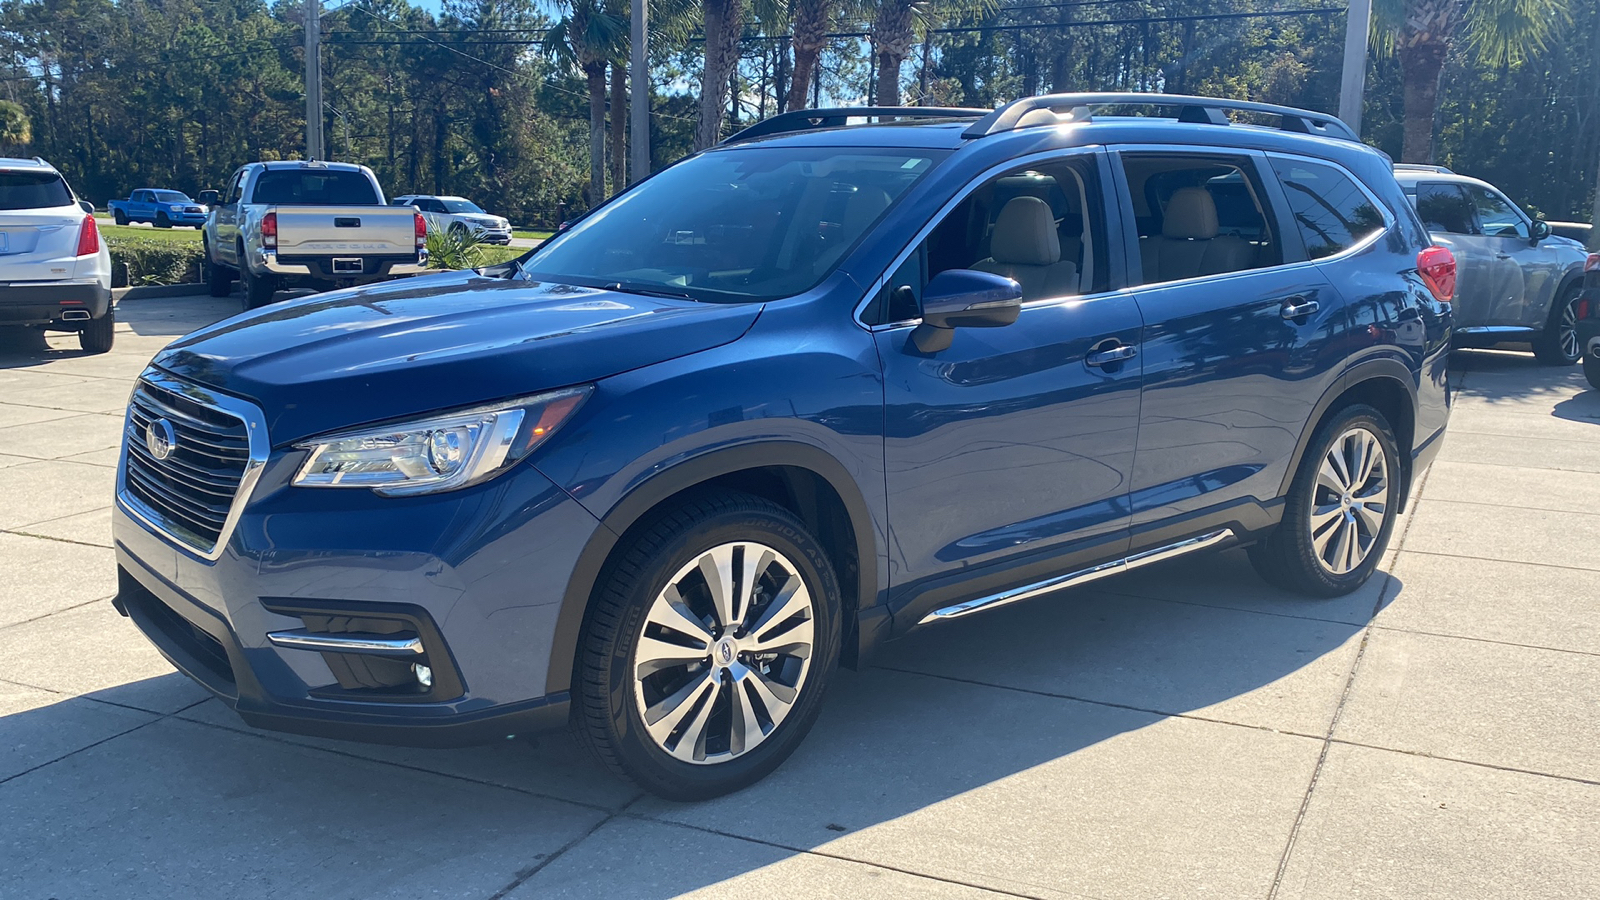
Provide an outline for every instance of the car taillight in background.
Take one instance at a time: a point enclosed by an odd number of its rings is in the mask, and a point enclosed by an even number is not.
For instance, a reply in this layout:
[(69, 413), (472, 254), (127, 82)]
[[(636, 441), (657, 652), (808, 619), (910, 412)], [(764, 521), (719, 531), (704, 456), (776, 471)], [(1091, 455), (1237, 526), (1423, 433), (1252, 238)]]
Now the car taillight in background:
[(80, 257), (98, 254), (101, 246), (100, 237), (96, 221), (92, 215), (86, 215), (81, 225), (76, 255)]
[(1435, 298), (1441, 302), (1451, 302), (1455, 291), (1457, 278), (1457, 263), (1451, 251), (1445, 247), (1433, 246), (1419, 252), (1417, 259), (1418, 272)]
[(419, 211), (414, 214), (415, 248), (420, 251), (425, 248), (426, 244), (427, 230), (427, 224), (423, 216)]
[(1588, 255), (1584, 269), (1585, 272), (1591, 272), (1600, 271), (1600, 253), (1593, 253)]
[(263, 247), (270, 250), (277, 250), (278, 224), (275, 212), (268, 212), (263, 217), (260, 228)]

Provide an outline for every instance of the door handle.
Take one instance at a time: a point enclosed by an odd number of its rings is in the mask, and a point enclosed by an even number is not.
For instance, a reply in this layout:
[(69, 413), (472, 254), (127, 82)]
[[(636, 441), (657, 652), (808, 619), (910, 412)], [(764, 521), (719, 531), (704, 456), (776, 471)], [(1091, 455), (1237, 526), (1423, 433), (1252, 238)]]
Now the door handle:
[(1133, 358), (1137, 353), (1137, 347), (1130, 345), (1119, 345), (1107, 349), (1089, 353), (1085, 358), (1085, 363), (1090, 366), (1099, 367)]
[(1320, 309), (1320, 303), (1315, 300), (1307, 300), (1303, 298), (1296, 297), (1285, 301), (1280, 309), (1282, 318), (1291, 320), (1311, 315)]
[(1497, 253), (1495, 258), (1503, 260), (1512, 258), (1510, 254), (1501, 253)]

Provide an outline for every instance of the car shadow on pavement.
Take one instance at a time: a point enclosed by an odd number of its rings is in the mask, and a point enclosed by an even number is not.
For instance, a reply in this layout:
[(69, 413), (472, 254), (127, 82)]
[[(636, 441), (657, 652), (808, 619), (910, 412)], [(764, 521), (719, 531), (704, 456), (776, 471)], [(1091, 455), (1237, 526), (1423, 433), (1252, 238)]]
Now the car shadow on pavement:
[[(1100, 821), (1154, 802), (1169, 806), (1154, 834), (1088, 837), (1075, 846), (1082, 855), (1165, 854), (1174, 846), (1230, 840), (1217, 829), (1244, 816), (1294, 816), (1279, 793), (1298, 803), (1372, 614), (1401, 587), (1386, 574), (1352, 597), (1313, 602), (1268, 588), (1236, 552), (1178, 563), (932, 628), (891, 644), (865, 671), (839, 671), (816, 729), (786, 765), (752, 788), (701, 804), (674, 804), (647, 797), (608, 774), (565, 733), (454, 751), (392, 748), (252, 731), (219, 702), (205, 699), (162, 720), (126, 707), (170, 712), (199, 699), (197, 688), (176, 674), (134, 682), (53, 703), (0, 717), (0, 747), (36, 744), (46, 734), (94, 745), (4, 784), (15, 772), (0, 770), (0, 841), (26, 862), (0, 878), (0, 895), (45, 896), (72, 886), (59, 875), (90, 869), (149, 873), (152, 895), (178, 896), (192, 886), (216, 896), (245, 895), (268, 882), (291, 895), (366, 896), (400, 888), (418, 897), (462, 854), (493, 873), (491, 892), (447, 882), (453, 896), (485, 896), (542, 868), (579, 893), (667, 897), (746, 874), (785, 856), (813, 849), (913, 872), (933, 872), (948, 863), (991, 886), (1074, 863), (1037, 860), (1016, 833), (1048, 826), (1086, 835), (1077, 819)], [(129, 733), (108, 740), (73, 724), (103, 705)], [(573, 839), (600, 828), (579, 844), (508, 840), (522, 833), (562, 833), (570, 823)], [(618, 852), (640, 828), (658, 831), (646, 852)], [(188, 861), (198, 840), (211, 860), (201, 883)], [(669, 865), (675, 852), (697, 854), (695, 866)], [(426, 827), (404, 827), (421, 809)], [(349, 870), (350, 855), (364, 860), (360, 874)], [(142, 640), (130, 625), (119, 640)], [(581, 876), (593, 864), (604, 876)]]
[[(1585, 396), (1597, 396), (1600, 392), (1588, 391), (1589, 387), (1580, 365), (1552, 366), (1539, 363), (1531, 353), (1511, 351), (1466, 349), (1453, 351), (1449, 362), (1453, 376), (1459, 374), (1463, 388), (1476, 395), (1486, 390), (1493, 392), (1480, 398), (1491, 404), (1508, 404), (1531, 400), (1556, 402), (1559, 398), (1568, 397), (1574, 388), (1586, 392)], [(1579, 396), (1572, 401), (1584, 401), (1584, 396)]]

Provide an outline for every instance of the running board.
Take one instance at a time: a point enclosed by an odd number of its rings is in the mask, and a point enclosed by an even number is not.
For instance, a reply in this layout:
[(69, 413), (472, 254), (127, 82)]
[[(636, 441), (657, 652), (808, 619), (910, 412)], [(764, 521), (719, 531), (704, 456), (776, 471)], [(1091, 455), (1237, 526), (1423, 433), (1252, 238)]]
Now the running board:
[(355, 633), (314, 633), (301, 630), (270, 632), (266, 637), (274, 645), (291, 649), (344, 653), (356, 653), (404, 657), (424, 654), (424, 648), (420, 639), (414, 635), (395, 636)]
[(935, 610), (920, 620), (919, 625), (946, 620), (1032, 598), (1064, 588), (1077, 585), (1217, 545), (1234, 537), (1232, 529), (1224, 528), (1206, 534), (1132, 555), (1125, 558), (1052, 578), (1038, 583), (975, 599)]

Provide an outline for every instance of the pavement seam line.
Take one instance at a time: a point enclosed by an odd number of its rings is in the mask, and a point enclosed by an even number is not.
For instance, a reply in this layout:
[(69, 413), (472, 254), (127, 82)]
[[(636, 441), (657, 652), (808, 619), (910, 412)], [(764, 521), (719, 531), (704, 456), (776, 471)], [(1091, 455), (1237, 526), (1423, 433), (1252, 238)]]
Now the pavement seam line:
[(39, 621), (55, 615), (77, 609), (97, 603), (110, 600), (116, 595), (108, 595), (87, 600), (20, 621), (0, 625), (0, 631), (19, 626)]
[(642, 791), (620, 808), (610, 812), (585, 832), (542, 859), (533, 866), (518, 873), (511, 882), (490, 896), (487, 900), (500, 900), (518, 888), (569, 851), (575, 848), (619, 816), (628, 808), (644, 796)]
[[(98, 544), (13, 529), (0, 529), (0, 533), (60, 543), (77, 546), (109, 550), (115, 549), (110, 545)], [(95, 512), (98, 510), (89, 510), (88, 512)], [(47, 522), (34, 524), (49, 524)], [(74, 514), (81, 515), (85, 513)]]
[(1279, 612), (1172, 598), (1155, 596), (1126, 589), (1118, 590), (1103, 586), (1099, 591), (1117, 596), (1201, 608), (1230, 611), (1303, 621), (1316, 622), (1349, 626), (1361, 626), (1363, 623), (1330, 618)]
[(1500, 509), (1515, 509), (1519, 510), (1554, 513), (1562, 515), (1578, 515), (1596, 518), (1600, 518), (1600, 512), (1584, 510), (1558, 509), (1546, 507), (1525, 506), (1506, 504), (1454, 499), (1438, 498), (1431, 502), (1436, 503), (1493, 507)]
[(151, 713), (146, 710), (139, 710), (155, 717), (155, 718), (78, 748), (53, 759), (12, 775), (0, 779), (0, 785), (37, 771), (131, 733), (159, 723), (204, 701), (202, 700), (174, 712), (165, 714)]
[(1446, 458), (1438, 461), (1450, 463), (1467, 463), (1472, 465), (1514, 469), (1520, 471), (1545, 472), (1553, 472), (1591, 475), (1600, 474), (1593, 470), (1561, 468), (1523, 464), (1516, 465), (1501, 463), (1486, 462), (1478, 460), (1465, 460)]
[[(1376, 619), (1385, 606), (1391, 589), (1399, 583), (1392, 573), (1385, 572), (1385, 582), (1375, 603), (1367, 624), (1362, 632), (1362, 638), (1325, 735), (1305, 793), (1292, 825), (1266, 900), (1277, 900), (1308, 811), (1326, 764), (1335, 731), (1352, 693), (1356, 678), (1368, 647)], [(1397, 565), (1410, 529), (1416, 518), (1415, 512), (1424, 500), (1425, 485), (1432, 468), (1422, 473), (1415, 483), (1410, 498), (1410, 510), (1403, 529), (1393, 547), (1394, 557)]]
[(1591, 779), (1511, 766), (1440, 755), (1418, 750), (1390, 747), (1345, 739), (1333, 738), (1330, 742), (1341, 745), (1426, 759), (1442, 761), (1479, 768), (1595, 786), (1600, 786), (1600, 779)]
[(1486, 556), (1465, 556), (1460, 554), (1410, 549), (1403, 552), (1454, 559), (1462, 559), (1532, 566), (1578, 572), (1594, 575), (1600, 570), (1579, 566), (1572, 566), (1553, 563), (1532, 562), (1525, 560)]
[[(954, 885), (1026, 900), (1044, 900), (1040, 895), (1020, 893), (1009, 889), (993, 887), (891, 865), (826, 852), (816, 848), (799, 847), (755, 837), (722, 831), (712, 828), (644, 814), (619, 811), (619, 817), (725, 837), (796, 854), (806, 855), (898, 873), (921, 879)], [(1077, 895), (1091, 899), (1095, 895)]]
[[(1555, 438), (1540, 436), (1511, 435), (1495, 432), (1474, 431), (1467, 427), (1454, 429), (1455, 433), (1489, 437), (1505, 438), (1517, 441), (1536, 441), (1590, 446), (1591, 442), (1568, 438)], [(1561, 419), (1565, 421), (1573, 421), (1577, 424), (1584, 424), (1568, 419)]]
[(1446, 639), (1482, 643), (1547, 652), (1589, 656), (1600, 656), (1600, 651), (1577, 650), (1568, 648), (1561, 648), (1453, 634), (1375, 624), (1373, 627), (1377, 630), (1393, 633), (1418, 635)]

